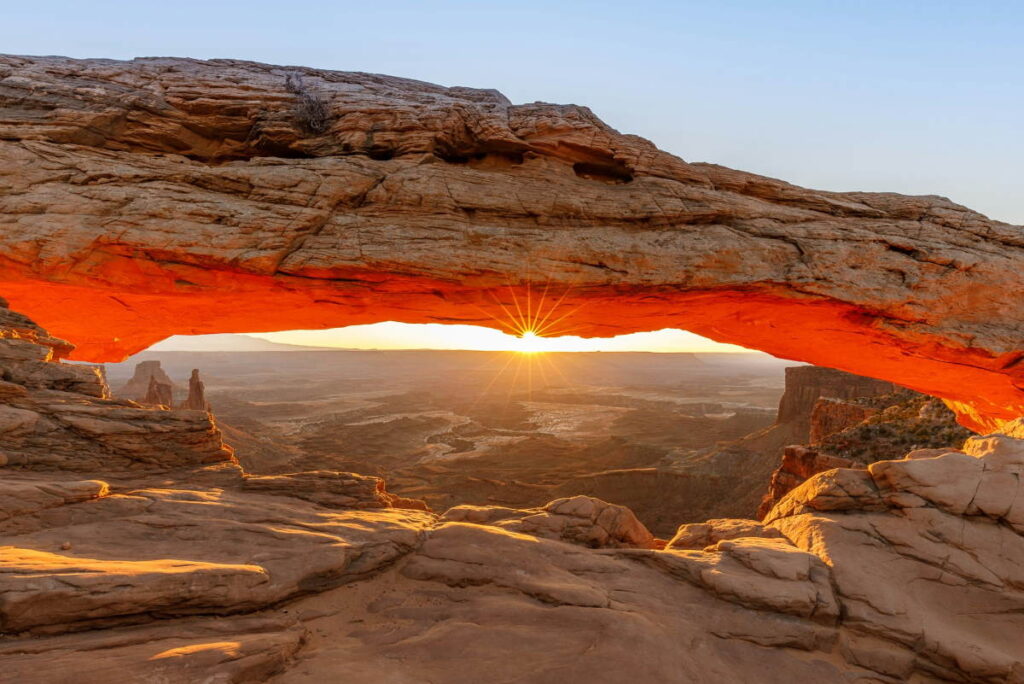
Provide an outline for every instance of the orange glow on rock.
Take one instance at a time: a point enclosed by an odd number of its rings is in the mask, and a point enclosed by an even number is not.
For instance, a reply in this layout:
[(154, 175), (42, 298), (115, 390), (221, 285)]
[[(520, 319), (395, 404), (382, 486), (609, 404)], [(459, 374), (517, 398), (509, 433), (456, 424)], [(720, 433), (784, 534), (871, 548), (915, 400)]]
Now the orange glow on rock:
[[(573, 289), (495, 282), (498, 278), (484, 274), (454, 282), (376, 272), (331, 273), (331, 278), (264, 276), (107, 255), (104, 261), (79, 265), (61, 281), (10, 278), (15, 268), (0, 269), (8, 279), (0, 288), (15, 310), (23, 311), (54, 334), (78, 346), (69, 358), (91, 361), (119, 361), (171, 335), (329, 328), (391, 320), (409, 323), (459, 323), (486, 326), (523, 335), (540, 316), (559, 322), (545, 333), (603, 337), (668, 328), (682, 328), (714, 340), (761, 350), (779, 357), (803, 361), (891, 381), (945, 399), (968, 428), (988, 432), (1006, 420), (1024, 415), (1024, 366), (1013, 359), (912, 334), (867, 311), (821, 297), (797, 295), (781, 286), (683, 291), (666, 287), (589, 286)], [(526, 313), (512, 314), (516, 306), (530, 301)]]

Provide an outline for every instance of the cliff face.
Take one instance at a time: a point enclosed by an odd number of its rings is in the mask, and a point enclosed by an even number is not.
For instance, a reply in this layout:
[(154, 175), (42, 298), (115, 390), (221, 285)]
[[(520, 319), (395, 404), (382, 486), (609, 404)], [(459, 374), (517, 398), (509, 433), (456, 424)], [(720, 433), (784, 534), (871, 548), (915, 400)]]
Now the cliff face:
[(850, 396), (845, 399), (820, 398), (815, 402), (810, 418), (810, 444), (785, 446), (779, 466), (771, 474), (769, 488), (759, 507), (757, 517), (762, 518), (789, 492), (814, 475), (837, 468), (862, 467), (878, 461), (894, 459), (909, 451), (941, 448), (948, 445), (959, 446), (972, 434), (956, 423), (954, 414), (936, 399), (906, 389), (898, 389), (889, 393)]
[(832, 398), (820, 398), (814, 403), (810, 416), (809, 442), (817, 443), (829, 436), (859, 424), (877, 413), (880, 409), (859, 403)]
[[(22, 317), (0, 308), (0, 429), (0, 466), (0, 679), (7, 681), (231, 681), (332, 681), (341, 674), (355, 684), (388, 681), (476, 682), (562, 680), (571, 662), (573, 681), (763, 681), (768, 671), (773, 681), (1020, 681), (1024, 647), (1019, 637), (1024, 604), (1020, 568), (1024, 566), (1024, 425), (1011, 423), (1004, 434), (968, 439), (962, 451), (943, 449), (814, 476), (780, 500), (763, 522), (721, 519), (684, 527), (664, 549), (628, 509), (580, 495), (531, 509), (460, 506), (439, 517), (387, 492), (379, 478), (323, 471), (264, 476), (246, 476), (220, 444), (208, 413), (170, 411), (110, 400), (97, 370), (58, 362), (69, 347)], [(137, 450), (123, 451), (128, 435)]]
[(515, 106), (495, 91), (443, 87), (392, 77), (273, 66), (228, 60), (142, 59), (126, 62), (2, 56), (0, 63), (0, 279), (7, 297), (50, 329), (78, 345), (77, 359), (117, 360), (170, 334), (326, 327), (387, 320), (470, 323), (512, 330), (526, 325), (507, 314), (524, 301), (560, 324), (544, 332), (602, 335), (675, 327), (787, 357), (888, 380), (948, 400), (968, 426), (983, 430), (1024, 413), (1022, 350), (1024, 238), (1020, 227), (998, 223), (940, 197), (815, 191), (709, 164), (691, 164), (607, 127), (586, 108), (538, 103)]
[(72, 349), (68, 343), (52, 337), (19, 314), (11, 312), (0, 299), (0, 378), (0, 442), (0, 466), (25, 470), (54, 470), (75, 472), (158, 471), (233, 460), (231, 450), (223, 445), (220, 434), (208, 413), (204, 412), (147, 410), (133, 402), (112, 399), (99, 368), (61, 363), (59, 357)]
[(736, 440), (719, 442), (714, 447), (700, 451), (682, 464), (682, 475), (687, 476), (697, 475), (692, 481), (672, 485), (676, 496), (686, 499), (676, 510), (683, 512), (685, 521), (698, 521), (707, 518), (746, 518), (764, 513), (765, 488), (779, 476), (789, 485), (779, 491), (785, 493), (807, 478), (811, 472), (801, 477), (787, 471), (785, 456), (788, 446), (807, 443), (810, 433), (824, 429), (827, 420), (819, 408), (827, 402), (853, 402), (885, 395), (893, 390), (893, 384), (826, 368), (802, 366), (786, 368), (785, 387), (775, 424)]
[(799, 366), (785, 369), (785, 391), (780, 401), (777, 423), (791, 426), (794, 438), (800, 441), (807, 440), (812, 431), (812, 417), (820, 398), (850, 399), (860, 397), (868, 397), (891, 393), (895, 388), (892, 383), (859, 376), (829, 368), (823, 368), (812, 366)]

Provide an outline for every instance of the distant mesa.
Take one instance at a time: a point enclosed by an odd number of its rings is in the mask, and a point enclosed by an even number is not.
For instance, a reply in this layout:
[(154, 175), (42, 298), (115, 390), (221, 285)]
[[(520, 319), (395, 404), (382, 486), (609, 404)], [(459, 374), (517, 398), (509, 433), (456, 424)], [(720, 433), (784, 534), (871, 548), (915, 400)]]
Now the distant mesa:
[[(193, 369), (189, 381), (187, 393), (179, 386), (175, 384), (163, 369), (159, 360), (146, 360), (137, 364), (132, 378), (116, 393), (121, 398), (130, 399), (149, 406), (177, 407), (185, 409), (209, 411), (210, 407), (205, 395), (205, 385), (201, 379), (199, 369)], [(183, 393), (185, 398), (179, 403), (175, 400)], [(140, 392), (140, 387), (145, 387), (145, 391)]]
[(337, 347), (324, 347), (309, 345), (299, 345), (275, 342), (246, 334), (234, 333), (219, 333), (202, 335), (178, 335), (168, 338), (149, 347), (148, 351), (172, 352), (296, 352), (326, 350), (337, 350)]
[[(169, 406), (172, 401), (174, 393), (179, 392), (180, 388), (171, 379), (162, 368), (159, 360), (148, 360), (137, 363), (133, 377), (116, 393), (121, 397), (148, 404), (164, 403)], [(170, 394), (168, 402), (153, 401), (159, 397), (155, 394), (164, 390), (156, 389), (161, 385), (165, 386)]]

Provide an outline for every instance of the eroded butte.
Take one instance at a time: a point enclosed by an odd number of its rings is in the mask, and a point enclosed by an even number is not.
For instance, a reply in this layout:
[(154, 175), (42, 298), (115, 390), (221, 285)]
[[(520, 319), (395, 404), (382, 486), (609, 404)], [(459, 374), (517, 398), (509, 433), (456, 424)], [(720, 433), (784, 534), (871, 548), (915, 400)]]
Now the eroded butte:
[(557, 331), (596, 336), (675, 327), (786, 357), (884, 379), (946, 399), (968, 427), (990, 429), (1023, 413), (1024, 236), (1020, 227), (994, 221), (941, 197), (816, 191), (710, 164), (684, 162), (642, 139), (611, 130), (584, 107), (539, 103), (513, 105), (497, 91), (442, 87), (388, 76), (324, 71), (227, 60), (139, 59), (129, 62), (0, 56), (0, 280), (11, 303), (78, 347), (75, 359), (117, 360), (171, 334), (328, 327), (388, 320), (506, 326), (512, 299), (532, 297), (562, 321)]

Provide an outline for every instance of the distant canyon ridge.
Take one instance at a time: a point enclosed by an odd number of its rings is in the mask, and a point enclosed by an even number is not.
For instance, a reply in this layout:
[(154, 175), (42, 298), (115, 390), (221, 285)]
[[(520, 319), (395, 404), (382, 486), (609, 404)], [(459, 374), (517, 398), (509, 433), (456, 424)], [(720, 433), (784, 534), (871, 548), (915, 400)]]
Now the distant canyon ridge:
[(638, 137), (615, 132), (584, 107), (537, 103), (514, 105), (496, 91), (443, 87), (395, 77), (219, 60), (148, 58), (128, 61), (0, 56), (0, 287), (13, 306), (78, 347), (72, 358), (116, 361), (170, 335), (333, 327), (381, 321), (468, 323), (512, 330), (543, 318), (558, 322), (548, 334), (609, 335), (674, 327), (774, 354), (890, 381), (946, 400), (966, 427), (986, 431), (1024, 413), (1024, 228), (992, 220), (941, 197), (816, 191), (710, 164), (684, 162)]

